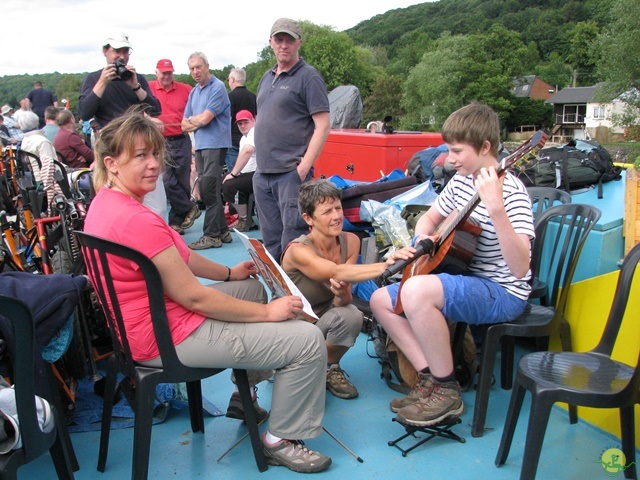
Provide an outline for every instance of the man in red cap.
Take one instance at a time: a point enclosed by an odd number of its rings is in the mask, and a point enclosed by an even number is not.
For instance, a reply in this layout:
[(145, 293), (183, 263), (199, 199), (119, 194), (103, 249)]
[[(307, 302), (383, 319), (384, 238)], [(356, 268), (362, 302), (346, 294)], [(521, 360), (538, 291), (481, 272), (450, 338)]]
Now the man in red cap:
[(196, 204), (191, 200), (190, 187), (191, 155), (191, 141), (189, 135), (182, 132), (181, 123), (190, 92), (192, 87), (184, 83), (175, 81), (173, 77), (174, 68), (170, 59), (160, 59), (156, 67), (156, 80), (149, 82), (150, 89), (162, 106), (162, 113), (158, 118), (162, 121), (164, 128), (163, 133), (167, 143), (168, 152), (172, 160), (163, 174), (163, 181), (170, 208), (168, 216), (168, 224), (178, 233), (183, 234), (186, 229), (190, 228), (201, 213)]
[[(251, 217), (251, 212), (248, 212), (248, 200), (253, 191), (252, 179), (256, 168), (256, 162), (254, 138), (255, 117), (249, 110), (240, 110), (235, 117), (235, 122), (242, 135), (239, 144), (239, 154), (233, 167), (223, 180), (223, 200), (233, 205), (239, 216), (239, 222), (235, 229), (242, 231), (250, 231), (254, 223)], [(235, 201), (236, 194), (238, 194), (238, 202)]]

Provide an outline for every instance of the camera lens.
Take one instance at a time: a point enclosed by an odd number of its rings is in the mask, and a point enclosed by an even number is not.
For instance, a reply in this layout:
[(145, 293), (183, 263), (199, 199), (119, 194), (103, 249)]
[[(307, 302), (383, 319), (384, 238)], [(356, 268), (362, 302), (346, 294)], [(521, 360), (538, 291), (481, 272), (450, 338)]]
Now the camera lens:
[(116, 68), (116, 74), (123, 80), (127, 80), (132, 77), (132, 72), (127, 69), (125, 63), (122, 59), (117, 59), (114, 63), (114, 64)]

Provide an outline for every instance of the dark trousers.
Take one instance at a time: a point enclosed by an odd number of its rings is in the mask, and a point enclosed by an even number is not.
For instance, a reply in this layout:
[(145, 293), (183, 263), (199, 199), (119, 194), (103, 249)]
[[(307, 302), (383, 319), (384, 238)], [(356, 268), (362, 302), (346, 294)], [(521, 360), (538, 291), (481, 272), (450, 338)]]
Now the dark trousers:
[(168, 217), (168, 223), (171, 225), (180, 225), (184, 220), (188, 212), (193, 208), (194, 204), (191, 200), (190, 182), (191, 160), (191, 142), (188, 135), (183, 136), (167, 138), (167, 148), (169, 157), (163, 177), (164, 184), (166, 195), (170, 205)]
[[(309, 228), (299, 212), (297, 201), (298, 191), (302, 183), (296, 169), (292, 171), (280, 174), (263, 174), (256, 170), (253, 180), (255, 203), (260, 221), (260, 229), (265, 247), (277, 262), (280, 262), (282, 253), (291, 240), (309, 232)], [(305, 181), (309, 181), (314, 173), (312, 168)]]
[(214, 237), (218, 237), (228, 231), (223, 207), (221, 187), (224, 163), (227, 148), (221, 149), (205, 149), (196, 151), (196, 167), (198, 174), (198, 182), (201, 199), (205, 206), (205, 214), (203, 230), (203, 235)]
[[(225, 181), (222, 186), (224, 202), (235, 203), (240, 205), (244, 205), (248, 203), (249, 196), (253, 193), (253, 183), (252, 181), (254, 172), (245, 172), (247, 173), (242, 173), (235, 178), (231, 178)], [(236, 203), (235, 198), (237, 192), (238, 194), (238, 200)]]

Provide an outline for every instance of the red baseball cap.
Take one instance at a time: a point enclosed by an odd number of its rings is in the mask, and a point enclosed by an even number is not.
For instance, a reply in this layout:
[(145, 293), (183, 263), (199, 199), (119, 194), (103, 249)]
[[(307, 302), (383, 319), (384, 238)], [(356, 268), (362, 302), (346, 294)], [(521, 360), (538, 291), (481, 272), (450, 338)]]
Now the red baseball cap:
[(161, 72), (173, 72), (175, 71), (173, 66), (171, 60), (167, 59), (160, 59), (157, 64), (156, 69)]
[(240, 110), (236, 115), (236, 119), (235, 121), (237, 122), (241, 120), (254, 120), (254, 116), (253, 115), (250, 111), (246, 110)]

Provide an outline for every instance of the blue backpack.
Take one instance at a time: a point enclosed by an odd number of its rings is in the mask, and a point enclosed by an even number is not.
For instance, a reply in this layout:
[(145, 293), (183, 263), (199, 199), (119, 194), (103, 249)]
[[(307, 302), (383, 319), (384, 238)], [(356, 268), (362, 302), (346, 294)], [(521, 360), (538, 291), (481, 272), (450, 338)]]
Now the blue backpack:
[(446, 159), (448, 155), (448, 150), (445, 144), (435, 147), (429, 147), (415, 153), (410, 159), (407, 166), (408, 175), (415, 176), (419, 183), (430, 181), (438, 194), (441, 191), (449, 180), (455, 174), (455, 170), (446, 168)]

